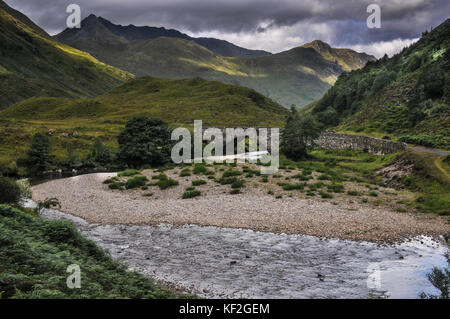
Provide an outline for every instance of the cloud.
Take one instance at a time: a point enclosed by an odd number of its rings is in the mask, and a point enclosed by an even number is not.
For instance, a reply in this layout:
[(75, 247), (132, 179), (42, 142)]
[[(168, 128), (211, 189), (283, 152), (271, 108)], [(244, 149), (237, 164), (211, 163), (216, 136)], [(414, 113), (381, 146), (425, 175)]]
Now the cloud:
[[(177, 29), (192, 35), (212, 36), (229, 40), (243, 46), (256, 49), (263, 49), (276, 52), (316, 39), (324, 40), (335, 46), (368, 48), (374, 52), (379, 52), (374, 43), (383, 43), (385, 48), (393, 51), (393, 46), (399, 46), (418, 37), (422, 31), (438, 25), (446, 19), (450, 10), (450, 1), (446, 0), (338, 0), (208, 0), (119, 0), (6, 0), (7, 3), (28, 15), (37, 23), (53, 34), (63, 30), (67, 15), (65, 11), (68, 4), (75, 2), (81, 6), (84, 17), (92, 13), (103, 17), (115, 23), (140, 25), (163, 26)], [(370, 3), (379, 3), (382, 11), (382, 29), (367, 29), (366, 20), (369, 15), (366, 10)]]

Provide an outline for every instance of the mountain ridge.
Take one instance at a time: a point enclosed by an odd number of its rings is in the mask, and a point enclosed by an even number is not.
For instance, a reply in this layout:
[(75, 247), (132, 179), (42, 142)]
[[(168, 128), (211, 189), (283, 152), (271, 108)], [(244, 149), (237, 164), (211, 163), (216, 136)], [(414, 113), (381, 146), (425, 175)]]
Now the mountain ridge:
[[(287, 107), (293, 104), (300, 107), (320, 98), (331, 86), (342, 72), (362, 67), (367, 61), (376, 60), (373, 57), (350, 50), (329, 48), (326, 55), (312, 48), (300, 46), (280, 53), (254, 57), (226, 57), (203, 45), (204, 37), (194, 41), (188, 36), (178, 31), (151, 27), (117, 26), (105, 19), (91, 15), (82, 22), (82, 28), (75, 30), (65, 30), (54, 38), (64, 43), (90, 53), (97, 58), (107, 63), (128, 71), (138, 76), (149, 76), (178, 79), (183, 78), (198, 77), (230, 84), (249, 87)], [(214, 38), (215, 43), (226, 43), (229, 49), (229, 43)]]

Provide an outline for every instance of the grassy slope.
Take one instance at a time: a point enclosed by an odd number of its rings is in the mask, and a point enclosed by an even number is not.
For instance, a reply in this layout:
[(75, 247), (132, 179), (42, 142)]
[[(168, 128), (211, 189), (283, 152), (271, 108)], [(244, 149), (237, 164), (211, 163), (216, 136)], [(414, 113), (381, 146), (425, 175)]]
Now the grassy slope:
[[(232, 127), (239, 126), (264, 126), (281, 127), (284, 123), (284, 117), (287, 113), (286, 109), (252, 90), (247, 88), (227, 85), (217, 82), (203, 80), (198, 78), (181, 80), (171, 80), (146, 77), (132, 80), (115, 89), (106, 95), (93, 99), (42, 98), (32, 98), (14, 105), (0, 112), (0, 161), (8, 162), (23, 155), (33, 134), (38, 131), (45, 132), (53, 128), (57, 134), (52, 138), (56, 155), (62, 157), (67, 155), (65, 151), (67, 144), (71, 143), (77, 149), (84, 154), (89, 150), (95, 138), (100, 136), (109, 146), (116, 146), (116, 137), (123, 128), (127, 120), (140, 114), (165, 120), (173, 127), (192, 127), (194, 119), (202, 119), (204, 126)], [(65, 132), (70, 134), (75, 131), (81, 133), (79, 137), (62, 137), (61, 133)]]
[[(446, 149), (450, 149), (450, 112), (448, 98), (448, 83), (450, 76), (448, 69), (450, 44), (450, 20), (448, 20), (422, 38), (419, 42), (404, 50), (399, 54), (389, 59), (383, 59), (375, 63), (371, 63), (362, 69), (341, 77), (333, 88), (329, 91), (325, 97), (314, 106), (313, 113), (319, 113), (332, 108), (336, 111), (339, 121), (338, 130), (345, 131), (351, 131), (380, 137), (387, 135), (394, 139), (404, 136), (418, 136), (417, 140), (422, 140), (423, 145)], [(445, 79), (447, 87), (443, 97), (426, 97), (422, 92), (423, 83), (438, 81), (438, 72), (442, 72), (439, 77)], [(379, 90), (374, 90), (376, 78), (382, 78), (383, 74), (387, 77)], [(423, 118), (418, 117), (418, 121), (411, 119), (414, 112), (421, 114)]]
[(0, 8), (0, 84), (2, 92), (0, 96), (0, 110), (16, 102), (34, 96), (90, 97), (104, 93), (126, 80), (133, 76), (128, 73), (100, 62), (88, 54), (59, 43), (53, 41), (27, 18), (11, 8), (7, 10), (15, 15), (17, 19), (3, 9), (6, 5), (2, 2)]
[[(173, 294), (157, 286), (151, 279), (136, 273), (127, 271), (126, 267), (116, 262), (106, 253), (94, 243), (84, 238), (70, 222), (42, 219), (27, 212), (0, 204), (0, 298), (108, 298), (174, 298)], [(66, 270), (70, 264), (78, 264), (81, 269), (81, 289), (67, 289), (66, 280), (69, 274)]]
[(277, 54), (254, 58), (243, 58), (223, 57), (191, 40), (166, 37), (135, 41), (128, 41), (123, 38), (111, 33), (100, 19), (86, 19), (81, 30), (77, 31), (65, 31), (55, 38), (60, 41), (90, 53), (105, 62), (131, 72), (139, 76), (151, 76), (167, 78), (175, 78), (200, 77), (210, 80), (215, 80), (230, 84), (250, 87), (288, 108), (293, 104), (300, 107), (321, 97), (331, 86), (343, 70), (361, 68), (370, 57), (350, 50), (336, 50), (329, 48), (320, 52), (313, 47), (300, 47)]

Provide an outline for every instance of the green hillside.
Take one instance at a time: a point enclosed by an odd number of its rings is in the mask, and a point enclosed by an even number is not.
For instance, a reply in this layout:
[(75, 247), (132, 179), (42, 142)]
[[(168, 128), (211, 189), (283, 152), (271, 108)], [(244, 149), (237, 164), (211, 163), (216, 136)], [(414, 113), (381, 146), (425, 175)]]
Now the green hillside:
[[(54, 37), (59, 41), (89, 53), (106, 63), (128, 71), (138, 76), (152, 76), (164, 78), (179, 78), (200, 77), (225, 83), (250, 87), (288, 108), (293, 104), (300, 107), (320, 98), (331, 86), (342, 72), (362, 67), (374, 57), (346, 49), (334, 49), (320, 41), (315, 41), (307, 45), (277, 54), (243, 58), (222, 56), (228, 52), (236, 52), (230, 46), (216, 39), (193, 39), (174, 30), (161, 30), (158, 35), (155, 28), (143, 27), (117, 26), (106, 20), (92, 15), (82, 21), (82, 28), (78, 30), (66, 30)], [(144, 31), (150, 32), (147, 36), (142, 35)]]
[(101, 137), (106, 144), (115, 147), (116, 137), (123, 128), (127, 120), (139, 115), (143, 115), (164, 120), (174, 127), (193, 127), (193, 120), (203, 120), (203, 126), (232, 127), (242, 126), (247, 127), (264, 126), (281, 127), (288, 112), (285, 108), (252, 90), (197, 78), (192, 79), (172, 80), (146, 77), (132, 80), (116, 88), (106, 95), (92, 99), (79, 99), (36, 97), (18, 103), (0, 112), (0, 162), (8, 162), (23, 155), (34, 133), (54, 130), (53, 140), (55, 152), (60, 157), (67, 156), (66, 149), (69, 144), (83, 154), (89, 150), (96, 137)]
[(376, 62), (369, 62), (365, 68), (341, 75), (335, 85), (311, 110), (326, 126), (337, 126), (338, 130), (364, 133), (382, 137), (397, 138), (405, 142), (446, 149), (450, 148), (450, 21), (449, 19), (430, 32), (425, 32), (419, 41), (391, 58), (386, 57)]
[(91, 97), (102, 94), (133, 76), (128, 73), (100, 62), (88, 54), (59, 43), (55, 42), (41, 29), (25, 16), (19, 12), (7, 6), (4, 2), (0, 1), (0, 85), (1, 89), (0, 102), (0, 110), (23, 99), (35, 96), (82, 97)]

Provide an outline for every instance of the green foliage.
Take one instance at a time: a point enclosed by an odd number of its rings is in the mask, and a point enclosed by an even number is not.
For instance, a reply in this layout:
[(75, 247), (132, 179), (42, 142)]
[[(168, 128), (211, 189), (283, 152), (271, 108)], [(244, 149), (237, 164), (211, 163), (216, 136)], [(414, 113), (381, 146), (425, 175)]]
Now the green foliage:
[[(65, 221), (47, 220), (32, 216), (22, 211), (5, 206), (0, 206), (0, 290), (3, 298), (71, 298), (75, 299), (118, 298), (170, 298), (175, 296), (160, 288), (149, 278), (134, 272), (127, 271), (127, 267), (116, 262), (93, 242), (83, 237), (71, 223)], [(82, 289), (69, 289), (66, 284), (67, 275), (66, 268), (72, 264), (80, 264), (82, 272)]]
[(198, 186), (207, 184), (208, 183), (204, 180), (194, 180), (193, 182), (192, 180), (192, 185), (194, 186)]
[(123, 177), (128, 177), (138, 175), (140, 174), (140, 171), (136, 169), (129, 169), (122, 171), (118, 173), (118, 176)]
[(306, 183), (299, 183), (295, 184), (285, 183), (277, 183), (278, 185), (282, 187), (282, 189), (287, 191), (298, 190), (303, 190), (306, 185)]
[(19, 204), (22, 195), (22, 191), (20, 187), (17, 182), (12, 179), (0, 176), (0, 204), (15, 204), (15, 205)]
[(162, 173), (158, 176), (158, 182), (154, 185), (159, 186), (159, 188), (162, 190), (179, 185), (179, 182), (173, 179), (169, 178), (168, 177), (168, 176)]
[(238, 181), (238, 178), (236, 177), (221, 177), (218, 181), (219, 183), (223, 185), (232, 184), (237, 181)]
[(201, 192), (197, 190), (189, 190), (191, 191), (187, 191), (183, 194), (182, 198), (185, 199), (193, 198), (199, 196), (201, 196)]
[(235, 181), (231, 184), (231, 187), (234, 189), (239, 189), (243, 187), (245, 183), (245, 181), (241, 179), (239, 179)]
[(37, 214), (40, 214), (43, 209), (60, 208), (61, 208), (61, 206), (60, 201), (56, 198), (47, 198), (43, 201), (39, 201), (37, 204), (36, 210)]
[(295, 109), (291, 109), (291, 113), (286, 122), (285, 128), (282, 134), (281, 145), (280, 143), (281, 152), (288, 158), (292, 160), (297, 160), (307, 157), (307, 149), (312, 147), (314, 145), (314, 141), (320, 134), (320, 130), (314, 118), (310, 116), (306, 116), (300, 117), (298, 113)]
[(117, 155), (118, 160), (132, 167), (139, 167), (146, 164), (157, 166), (164, 164), (170, 160), (170, 151), (171, 143), (170, 134), (167, 123), (157, 119), (150, 119), (146, 117), (135, 117), (126, 124), (125, 128), (118, 137), (119, 149)]
[(222, 176), (223, 177), (239, 176), (243, 174), (243, 172), (237, 170), (233, 170), (231, 169), (226, 171), (225, 171)]
[(123, 190), (125, 185), (125, 183), (121, 182), (113, 182), (108, 185), (109, 189), (114, 189)]
[(327, 185), (327, 188), (329, 192), (340, 193), (342, 193), (343, 192), (345, 188), (344, 185), (340, 184), (336, 184), (334, 183), (330, 185)]
[(231, 189), (230, 194), (232, 195), (236, 195), (241, 193), (239, 188), (235, 188), (237, 189)]
[(104, 166), (110, 164), (112, 161), (112, 159), (109, 148), (105, 146), (99, 138), (98, 137), (95, 141), (91, 151), (88, 157), (88, 160), (92, 161), (97, 164), (103, 165)]
[(129, 178), (125, 184), (126, 189), (134, 189), (136, 188), (145, 186), (148, 179), (147, 177), (141, 175), (137, 175), (133, 177)]
[(29, 174), (35, 176), (40, 175), (47, 171), (51, 169), (53, 164), (53, 157), (51, 154), (51, 147), (50, 140), (47, 136), (40, 133), (36, 133), (32, 139), (31, 145), (27, 152), (27, 157), (22, 161), (22, 165), (25, 166)]
[(450, 254), (448, 251), (445, 255), (447, 262), (447, 267), (440, 269), (437, 267), (433, 267), (431, 273), (427, 274), (427, 278), (434, 287), (440, 291), (440, 295), (427, 294), (423, 292), (419, 295), (423, 299), (450, 299)]
[(180, 173), (180, 177), (184, 177), (191, 176), (191, 170), (188, 168), (183, 169)]
[(325, 199), (329, 199), (333, 198), (333, 195), (330, 194), (326, 192), (322, 191), (320, 191), (319, 194), (321, 197), (321, 198)]
[(326, 93), (324, 97), (310, 108), (311, 112), (326, 127), (337, 126), (338, 130), (358, 132), (364, 132), (370, 135), (383, 136), (388, 133), (412, 143), (431, 147), (446, 148), (450, 147), (449, 131), (450, 115), (446, 106), (450, 105), (450, 43), (448, 35), (450, 28), (450, 19), (446, 21), (423, 37), (417, 42), (390, 58), (386, 57), (375, 62), (370, 62), (362, 69), (341, 75), (334, 86)]

